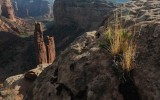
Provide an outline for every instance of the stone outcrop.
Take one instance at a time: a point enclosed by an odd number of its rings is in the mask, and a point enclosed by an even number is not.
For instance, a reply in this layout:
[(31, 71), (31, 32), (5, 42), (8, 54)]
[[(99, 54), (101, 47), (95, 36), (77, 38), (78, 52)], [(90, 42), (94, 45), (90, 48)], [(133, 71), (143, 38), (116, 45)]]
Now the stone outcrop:
[(53, 14), (52, 9), (53, 1), (51, 0), (12, 0), (12, 2), (15, 12), (16, 16), (21, 17), (30, 17), (28, 16), (33, 17), (37, 17), (42, 16), (47, 17), (51, 17), (53, 16), (52, 12)]
[(79, 26), (80, 28), (89, 30), (90, 29), (97, 29), (101, 23), (104, 19), (107, 14), (113, 9), (116, 7), (111, 3), (104, 0), (55, 0), (54, 5), (54, 9), (53, 7), (54, 13), (55, 23), (62, 26), (65, 25), (70, 25), (75, 24)]
[[(160, 77), (160, 71), (159, 67), (160, 63), (160, 54), (159, 56), (160, 48), (160, 19), (160, 15), (158, 14), (160, 6), (160, 1), (153, 1), (150, 0), (146, 1), (134, 1), (126, 4), (120, 8), (116, 11), (118, 15), (122, 13), (122, 19), (124, 27), (130, 29), (135, 35), (135, 40), (137, 47), (137, 55), (135, 59), (135, 64), (134, 69), (132, 73), (133, 79), (131, 83), (121, 84), (119, 77), (120, 77), (114, 69), (113, 63), (113, 59), (109, 53), (105, 50), (100, 47), (99, 44), (104, 41), (104, 30), (110, 25), (114, 24), (114, 13), (107, 17), (100, 29), (96, 32), (88, 32), (84, 34), (78, 38), (63, 52), (61, 54), (53, 64), (45, 69), (37, 79), (33, 85), (33, 88), (28, 92), (27, 99), (32, 100), (44, 100), (42, 99), (51, 100), (49, 99), (56, 100), (110, 100), (159, 100), (160, 96)], [(129, 97), (131, 99), (125, 99)]]
[(56, 55), (55, 50), (54, 37), (51, 37), (47, 36), (47, 40), (46, 44), (47, 54), (48, 63), (52, 63), (55, 59), (55, 53)]
[(14, 11), (12, 5), (11, 1), (9, 0), (3, 0), (1, 7), (2, 13), (1, 15), (9, 19), (14, 21), (15, 19)]
[(52, 63), (54, 61), (55, 57), (55, 49), (54, 38), (52, 37), (47, 36), (47, 43), (44, 42), (43, 33), (41, 28), (41, 24), (39, 23), (35, 23), (35, 27), (34, 38), (35, 49), (37, 62), (37, 65), (42, 64), (48, 63)]

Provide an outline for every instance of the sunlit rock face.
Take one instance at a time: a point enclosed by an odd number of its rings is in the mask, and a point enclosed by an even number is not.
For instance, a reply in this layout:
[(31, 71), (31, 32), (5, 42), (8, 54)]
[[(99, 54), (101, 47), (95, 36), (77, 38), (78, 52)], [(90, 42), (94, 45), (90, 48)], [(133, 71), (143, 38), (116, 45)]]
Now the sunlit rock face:
[(80, 28), (85, 29), (94, 29), (98, 28), (98, 27), (105, 17), (111, 10), (115, 8), (113, 4), (104, 0), (55, 0), (54, 5), (54, 9), (53, 7), (54, 12), (54, 16), (56, 24), (59, 25), (68, 25), (75, 24), (79, 26)]
[(52, 16), (52, 9), (53, 1), (49, 0), (12, 0), (12, 3), (14, 7), (15, 13), (17, 16), (22, 17), (29, 17), (29, 16), (33, 17), (37, 17), (41, 16), (50, 17)]

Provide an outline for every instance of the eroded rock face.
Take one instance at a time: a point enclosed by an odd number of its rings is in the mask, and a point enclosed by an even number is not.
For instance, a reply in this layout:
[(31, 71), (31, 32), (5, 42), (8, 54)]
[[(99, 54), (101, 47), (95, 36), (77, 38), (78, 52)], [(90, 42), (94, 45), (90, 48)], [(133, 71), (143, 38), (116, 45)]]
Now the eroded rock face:
[(54, 15), (55, 21), (57, 25), (67, 25), (76, 24), (81, 28), (89, 30), (90, 29), (94, 29), (98, 28), (102, 21), (104, 20), (105, 16), (106, 15), (114, 8), (115, 8), (112, 3), (109, 3), (104, 0), (55, 0), (54, 5)]
[(43, 16), (47, 17), (51, 17), (53, 16), (52, 13), (52, 9), (53, 1), (49, 0), (12, 0), (12, 4), (13, 4), (16, 16), (23, 17), (30, 17), (28, 16), (35, 17)]
[(41, 24), (39, 23), (35, 23), (35, 27), (34, 38), (35, 49), (36, 55), (37, 65), (47, 63), (47, 55), (45, 43), (43, 37), (42, 29), (41, 28)]
[(14, 10), (13, 9), (12, 4), (10, 0), (3, 0), (1, 8), (2, 12), (2, 14), (1, 15), (11, 20), (15, 20)]

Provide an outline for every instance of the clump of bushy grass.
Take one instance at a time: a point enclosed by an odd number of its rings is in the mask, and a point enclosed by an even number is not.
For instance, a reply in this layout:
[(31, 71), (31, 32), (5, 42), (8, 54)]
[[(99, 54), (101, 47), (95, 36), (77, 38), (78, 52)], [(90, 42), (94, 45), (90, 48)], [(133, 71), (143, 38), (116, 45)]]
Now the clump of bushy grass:
[(132, 70), (133, 68), (133, 62), (135, 58), (136, 50), (136, 45), (133, 41), (134, 37), (132, 33), (121, 27), (121, 25), (117, 24), (113, 27), (108, 27), (104, 34), (105, 34), (104, 45), (105, 49), (113, 56), (115, 56), (120, 55), (121, 59), (121, 62), (120, 63), (123, 70), (128, 71)]

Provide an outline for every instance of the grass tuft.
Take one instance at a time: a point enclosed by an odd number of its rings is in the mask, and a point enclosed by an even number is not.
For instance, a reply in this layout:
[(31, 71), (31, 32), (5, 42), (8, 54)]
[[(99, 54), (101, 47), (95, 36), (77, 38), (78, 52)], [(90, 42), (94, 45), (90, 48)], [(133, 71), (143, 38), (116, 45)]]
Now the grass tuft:
[(134, 37), (133, 34), (124, 29), (119, 25), (117, 23), (117, 25), (113, 27), (109, 27), (105, 33), (105, 45), (104, 47), (110, 52), (112, 56), (121, 55), (122, 57), (121, 63), (120, 61), (123, 70), (128, 71), (132, 70), (133, 68), (133, 62), (135, 57), (136, 51), (136, 46), (134, 42), (133, 41)]
[(136, 45), (135, 44), (131, 42), (129, 45), (128, 43), (126, 47), (125, 45), (126, 49), (127, 50), (123, 51), (123, 55), (122, 66), (123, 70), (129, 71), (133, 69), (133, 62), (135, 58), (136, 52)]

